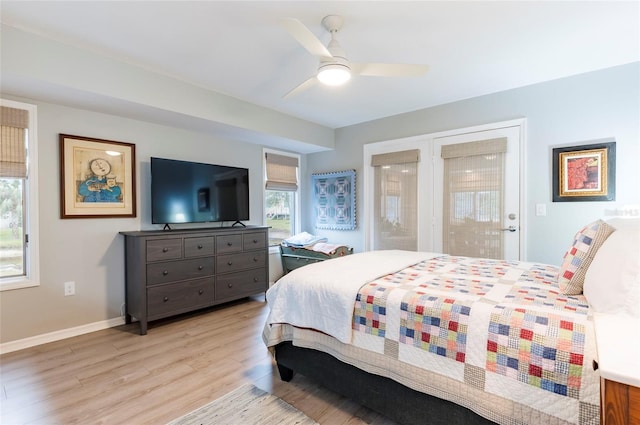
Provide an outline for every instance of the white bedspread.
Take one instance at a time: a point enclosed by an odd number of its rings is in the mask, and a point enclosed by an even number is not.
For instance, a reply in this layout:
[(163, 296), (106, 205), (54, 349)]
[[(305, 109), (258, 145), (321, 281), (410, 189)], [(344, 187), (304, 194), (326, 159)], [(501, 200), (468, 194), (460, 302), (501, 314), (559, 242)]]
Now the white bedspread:
[(270, 313), (266, 324), (288, 323), (298, 327), (316, 329), (332, 336), (344, 343), (352, 343), (352, 325), (354, 305), (358, 291), (366, 283), (382, 276), (398, 271), (416, 263), (435, 257), (440, 254), (425, 252), (412, 252), (395, 250), (365, 252), (308, 265), (294, 270), (283, 277), (271, 288), (267, 291), (267, 301), (270, 307)]

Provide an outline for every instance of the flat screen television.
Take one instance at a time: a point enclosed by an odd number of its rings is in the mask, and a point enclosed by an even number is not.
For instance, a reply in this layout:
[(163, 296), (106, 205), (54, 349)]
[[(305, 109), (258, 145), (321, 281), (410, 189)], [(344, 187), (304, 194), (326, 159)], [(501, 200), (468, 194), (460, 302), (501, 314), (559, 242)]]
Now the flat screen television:
[(249, 186), (248, 169), (235, 167), (151, 157), (151, 201), (152, 223), (161, 224), (220, 222), (230, 221), (234, 223), (249, 219)]

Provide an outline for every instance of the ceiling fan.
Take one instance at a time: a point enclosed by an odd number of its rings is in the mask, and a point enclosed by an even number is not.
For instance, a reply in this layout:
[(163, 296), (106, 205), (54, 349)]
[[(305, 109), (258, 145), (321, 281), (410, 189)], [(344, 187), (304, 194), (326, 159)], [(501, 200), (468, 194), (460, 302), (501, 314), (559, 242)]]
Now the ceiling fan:
[(318, 74), (308, 79), (287, 93), (283, 98), (288, 98), (305, 90), (320, 82), (327, 85), (340, 85), (346, 83), (353, 75), (391, 77), (416, 77), (424, 75), (428, 71), (428, 66), (417, 64), (362, 63), (350, 62), (344, 50), (340, 45), (336, 37), (337, 32), (341, 29), (344, 21), (342, 17), (337, 15), (328, 15), (321, 20), (322, 25), (331, 35), (331, 39), (326, 48), (322, 43), (308, 28), (297, 19), (293, 18), (285, 18), (281, 21), (285, 29), (311, 54), (319, 58)]

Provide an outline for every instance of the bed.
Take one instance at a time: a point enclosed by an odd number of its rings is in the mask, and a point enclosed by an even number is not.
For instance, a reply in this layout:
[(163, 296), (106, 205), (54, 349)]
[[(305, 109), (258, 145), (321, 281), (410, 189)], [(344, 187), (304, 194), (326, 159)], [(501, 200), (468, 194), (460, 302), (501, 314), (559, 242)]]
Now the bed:
[(267, 293), (270, 313), (263, 331), (263, 341), (273, 351), (282, 380), (288, 381), (298, 372), (403, 424), (517, 424), (600, 424), (600, 380), (592, 309), (576, 281), (583, 278), (598, 249), (616, 229), (599, 220), (580, 229), (561, 267), (543, 264), (452, 256), (436, 253), (401, 251), (370, 251), (306, 266), (284, 276)]

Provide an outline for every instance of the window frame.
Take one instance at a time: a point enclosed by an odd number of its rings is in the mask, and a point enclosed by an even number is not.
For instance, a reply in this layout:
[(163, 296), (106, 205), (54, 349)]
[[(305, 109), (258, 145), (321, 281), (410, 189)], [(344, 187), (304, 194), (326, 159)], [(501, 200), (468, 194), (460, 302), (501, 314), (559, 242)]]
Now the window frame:
[[(301, 155), (289, 152), (265, 148), (264, 148), (262, 153), (263, 177), (263, 182), (262, 186), (263, 190), (263, 212), (262, 216), (263, 220), (263, 225), (266, 225), (266, 213), (267, 209), (266, 200), (266, 193), (268, 189), (266, 187), (266, 154), (270, 153), (273, 154), (297, 158), (298, 162), (297, 173), (298, 189), (293, 191), (293, 196), (294, 208), (293, 206), (294, 216), (292, 230), (294, 235), (301, 232), (301, 209), (300, 204), (301, 176)], [(270, 252), (280, 251), (278, 245), (269, 245)]]
[(24, 263), (25, 263), (25, 276), (0, 278), (0, 291), (5, 291), (38, 286), (40, 285), (39, 262), (39, 213), (37, 192), (38, 184), (37, 125), (37, 106), (32, 104), (9, 100), (0, 98), (0, 105), (13, 108), (27, 110), (29, 114), (29, 122), (27, 132), (27, 158), (28, 174), (24, 184), (25, 199), (23, 200), (24, 206), (24, 234), (28, 236), (28, 244), (26, 242)]

